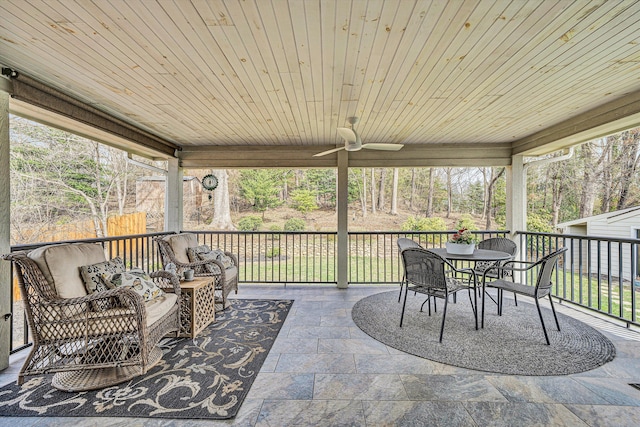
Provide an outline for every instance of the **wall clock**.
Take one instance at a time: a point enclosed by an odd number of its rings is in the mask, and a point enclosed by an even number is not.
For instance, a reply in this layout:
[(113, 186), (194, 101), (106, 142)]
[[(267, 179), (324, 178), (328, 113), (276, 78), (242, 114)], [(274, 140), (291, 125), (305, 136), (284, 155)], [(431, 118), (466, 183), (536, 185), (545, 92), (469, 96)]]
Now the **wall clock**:
[(207, 174), (202, 180), (202, 184), (205, 189), (209, 191), (212, 191), (216, 189), (218, 185), (218, 179), (212, 174)]

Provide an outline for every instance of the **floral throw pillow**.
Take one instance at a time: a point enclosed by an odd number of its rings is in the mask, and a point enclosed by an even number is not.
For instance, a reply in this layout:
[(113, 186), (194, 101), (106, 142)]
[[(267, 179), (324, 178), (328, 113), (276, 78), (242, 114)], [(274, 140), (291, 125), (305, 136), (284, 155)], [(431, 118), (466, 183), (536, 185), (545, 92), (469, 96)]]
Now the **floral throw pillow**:
[[(208, 252), (199, 253), (198, 256), (200, 260), (210, 261), (215, 260), (217, 259), (215, 255), (212, 251)], [(221, 274), (220, 269), (218, 265), (214, 263), (209, 263), (211, 264), (205, 264), (205, 266), (204, 266), (207, 270), (207, 272), (214, 274)]]
[[(109, 288), (102, 279), (103, 274), (115, 274), (125, 271), (125, 267), (122, 258), (117, 257), (112, 260), (80, 267), (80, 273), (88, 294), (108, 290)], [(103, 311), (114, 307), (109, 300), (104, 300), (94, 301), (91, 308), (95, 311)]]
[(106, 284), (111, 288), (122, 287), (126, 287), (130, 288), (142, 297), (145, 302), (164, 295), (164, 291), (157, 286), (149, 276), (142, 269), (136, 268), (129, 271), (102, 276)]
[(233, 265), (233, 261), (231, 257), (226, 255), (224, 251), (219, 249), (217, 249), (212, 251), (215, 255), (217, 260), (221, 262), (224, 266), (225, 269), (231, 268)]
[[(217, 249), (209, 252), (203, 253), (199, 253), (198, 255), (201, 260), (216, 260), (222, 263), (225, 269), (229, 268), (233, 266), (233, 262), (231, 258), (225, 254), (223, 250)], [(212, 263), (207, 265), (210, 272), (216, 274), (220, 274), (218, 265)]]
[[(208, 245), (199, 245), (201, 246), (187, 248), (187, 255), (191, 263), (200, 261), (199, 254), (206, 253), (212, 251)], [(195, 275), (206, 273), (210, 272), (209, 266), (205, 265), (200, 265), (198, 266), (194, 266), (194, 271)]]

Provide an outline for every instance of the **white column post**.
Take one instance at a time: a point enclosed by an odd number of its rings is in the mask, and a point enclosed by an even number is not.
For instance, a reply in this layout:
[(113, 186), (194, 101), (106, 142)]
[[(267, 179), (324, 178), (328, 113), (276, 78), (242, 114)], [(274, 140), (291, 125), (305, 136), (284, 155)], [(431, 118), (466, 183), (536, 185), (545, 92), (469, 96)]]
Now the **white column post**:
[(179, 164), (179, 159), (168, 159), (168, 170), (166, 182), (165, 201), (165, 217), (164, 225), (165, 231), (171, 231), (178, 232), (183, 229), (183, 170)]
[[(0, 254), (10, 253), (10, 165), (9, 161), (10, 153), (9, 124), (9, 93), (0, 90)], [(11, 313), (12, 280), (9, 262), (0, 261), (0, 370), (7, 369), (9, 361), (11, 317), (6, 315)]]
[(516, 239), (516, 231), (527, 231), (527, 181), (526, 170), (524, 167), (524, 156), (515, 154), (512, 158), (512, 163), (510, 167), (507, 167), (506, 184), (506, 226), (511, 232), (511, 238), (519, 245), (519, 258), (524, 260), (523, 248), (520, 247), (520, 239)]
[(346, 150), (338, 151), (337, 186), (337, 284), (338, 288), (346, 289), (348, 285), (349, 242), (348, 237), (348, 153)]

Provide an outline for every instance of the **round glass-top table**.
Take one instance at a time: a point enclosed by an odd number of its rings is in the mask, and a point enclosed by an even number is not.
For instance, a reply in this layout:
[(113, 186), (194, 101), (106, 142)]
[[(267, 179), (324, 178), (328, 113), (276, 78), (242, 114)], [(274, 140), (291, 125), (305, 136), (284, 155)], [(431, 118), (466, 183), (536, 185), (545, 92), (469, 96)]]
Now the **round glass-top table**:
[(448, 253), (446, 248), (430, 248), (428, 250), (433, 252), (448, 260), (453, 260), (477, 262), (487, 262), (509, 260), (513, 256), (505, 252), (483, 249), (475, 249), (473, 253), (468, 255)]

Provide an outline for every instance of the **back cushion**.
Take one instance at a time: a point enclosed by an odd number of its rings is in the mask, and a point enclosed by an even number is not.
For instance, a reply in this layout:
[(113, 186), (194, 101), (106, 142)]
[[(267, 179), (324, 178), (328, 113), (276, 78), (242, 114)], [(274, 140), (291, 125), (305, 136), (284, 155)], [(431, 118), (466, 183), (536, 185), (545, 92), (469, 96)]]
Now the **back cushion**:
[(59, 297), (64, 298), (72, 298), (86, 296), (87, 292), (79, 270), (81, 266), (107, 261), (101, 244), (87, 243), (80, 243), (78, 244), (66, 244), (50, 245), (39, 248), (29, 253), (28, 257), (32, 259), (38, 266), (47, 280), (52, 284)]
[(168, 242), (171, 246), (177, 260), (178, 261), (185, 264), (190, 263), (187, 253), (187, 248), (199, 246), (196, 235), (191, 233), (182, 233), (180, 234), (170, 235), (165, 237), (164, 240)]

